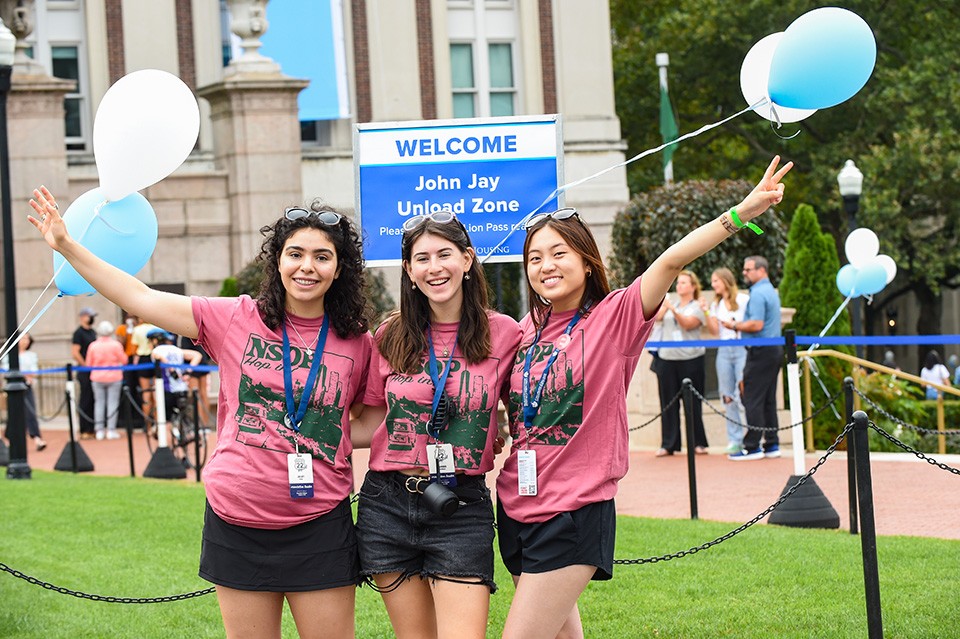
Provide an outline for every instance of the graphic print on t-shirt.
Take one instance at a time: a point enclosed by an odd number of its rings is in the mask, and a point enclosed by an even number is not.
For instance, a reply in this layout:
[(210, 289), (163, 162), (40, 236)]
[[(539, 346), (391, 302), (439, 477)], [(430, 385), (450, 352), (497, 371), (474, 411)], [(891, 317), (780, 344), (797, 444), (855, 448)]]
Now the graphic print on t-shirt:
[[(283, 379), (282, 345), (281, 341), (250, 334), (241, 363), (241, 371), (236, 418), (238, 425), (237, 441), (244, 445), (278, 452), (290, 450), (280, 447), (279, 437), (293, 444), (299, 443), (300, 450), (333, 465), (342, 439), (342, 426), (344, 385), (353, 373), (354, 362), (351, 358), (328, 352), (323, 354), (312, 396), (306, 413), (301, 423), (299, 436), (285, 425), (286, 401), (283, 389), (272, 388), (265, 381)], [(299, 405), (306, 377), (312, 362), (312, 356), (304, 350), (291, 345), (290, 353), (294, 387), (294, 404)]]
[[(584, 359), (582, 330), (575, 329), (574, 334), (580, 332), (579, 339), (574, 340), (561, 335), (564, 347), (559, 353), (549, 372), (540, 402), (539, 410), (527, 435), (531, 443), (555, 446), (565, 446), (576, 433), (582, 423), (584, 391), (583, 378), (583, 365)], [(545, 364), (557, 345), (541, 341), (535, 345), (531, 363), (530, 390), (532, 396), (541, 380)], [(522, 394), (511, 389), (510, 395), (511, 433), (515, 439), (523, 428)], [(526, 355), (531, 346), (527, 345), (520, 348), (514, 363), (513, 373), (514, 379), (522, 379)], [(579, 352), (569, 352), (575, 347)]]
[[(486, 444), (492, 411), (498, 397), (491, 397), (491, 389), (500, 388), (499, 380), (487, 380), (481, 375), (473, 375), (462, 359), (453, 358), (449, 378), (455, 381), (457, 394), (449, 393), (453, 410), (446, 429), (440, 431), (439, 442), (452, 444), (456, 467), (460, 469), (479, 469)], [(427, 425), (431, 418), (433, 386), (427, 371), (428, 365), (425, 358), (417, 375), (391, 374), (390, 386), (413, 384), (422, 385), (417, 395), (429, 393), (430, 399), (423, 403), (404, 395), (399, 396), (387, 390), (388, 413), (386, 418), (387, 442), (385, 461), (392, 463), (426, 467), (427, 459), (417, 457), (425, 455), (425, 446), (416, 446), (419, 438), (428, 439)], [(437, 364), (442, 377), (445, 362), (441, 361)], [(451, 385), (448, 380), (446, 388), (450, 389)], [(501, 360), (491, 357), (495, 363)], [(500, 370), (494, 365), (493, 371)]]

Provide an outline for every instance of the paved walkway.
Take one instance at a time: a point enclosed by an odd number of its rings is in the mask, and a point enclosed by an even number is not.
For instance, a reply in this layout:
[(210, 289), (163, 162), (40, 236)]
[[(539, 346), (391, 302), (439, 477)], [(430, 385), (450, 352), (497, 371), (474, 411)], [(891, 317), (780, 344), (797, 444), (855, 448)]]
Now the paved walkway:
[[(871, 463), (877, 532), (881, 535), (908, 535), (960, 539), (960, 476), (940, 469), (907, 454), (873, 454)], [(790, 449), (784, 451), (784, 458), (733, 463), (718, 450), (696, 457), (699, 518), (707, 520), (724, 521), (739, 524), (751, 519), (777, 500), (794, 470)], [(687, 518), (691, 515), (686, 455), (655, 458), (652, 451), (634, 451), (631, 455), (631, 470), (620, 484), (617, 507), (620, 514), (659, 518)], [(841, 528), (848, 529), (849, 521), (845, 453), (837, 452), (815, 474), (816, 482), (840, 516)], [(122, 476), (131, 474), (126, 436), (119, 440), (83, 440), (80, 445), (94, 464), (94, 474)], [(69, 440), (63, 419), (41, 425), (49, 447), (37, 453), (29, 443), (28, 463), (34, 470), (52, 470)], [(134, 465), (138, 477), (149, 461), (149, 453), (143, 433), (134, 434)], [(366, 450), (355, 454), (355, 474), (359, 485), (366, 468)], [(936, 457), (938, 461), (960, 470), (960, 456)], [(806, 468), (810, 468), (823, 453), (806, 455)], [(195, 481), (191, 471), (187, 479), (173, 481)], [(490, 482), (497, 475), (490, 473)]]

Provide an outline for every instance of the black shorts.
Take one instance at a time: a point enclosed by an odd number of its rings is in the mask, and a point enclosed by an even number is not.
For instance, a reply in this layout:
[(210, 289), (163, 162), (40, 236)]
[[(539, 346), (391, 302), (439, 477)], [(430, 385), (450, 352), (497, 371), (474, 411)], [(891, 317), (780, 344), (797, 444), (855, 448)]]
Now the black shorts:
[(240, 590), (280, 592), (316, 591), (359, 584), (359, 556), (349, 499), (345, 499), (328, 513), (308, 522), (284, 529), (261, 529), (232, 525), (220, 518), (207, 503), (205, 512), (199, 576), (212, 583)]
[(574, 565), (587, 565), (597, 567), (592, 580), (608, 580), (612, 578), (616, 525), (616, 513), (613, 499), (586, 505), (575, 511), (561, 513), (544, 522), (526, 524), (509, 518), (498, 501), (497, 510), (498, 542), (503, 562), (510, 573), (515, 576), (525, 573), (542, 573)]

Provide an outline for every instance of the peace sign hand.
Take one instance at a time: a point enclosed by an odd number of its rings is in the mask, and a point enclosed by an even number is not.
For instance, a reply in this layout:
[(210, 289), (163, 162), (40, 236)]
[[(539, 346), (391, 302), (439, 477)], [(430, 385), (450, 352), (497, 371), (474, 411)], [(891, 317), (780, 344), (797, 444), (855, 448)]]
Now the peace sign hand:
[(753, 190), (736, 208), (740, 218), (745, 223), (761, 215), (771, 206), (780, 203), (783, 197), (785, 186), (780, 180), (793, 168), (793, 162), (789, 162), (777, 171), (777, 167), (781, 159), (779, 155), (774, 157), (770, 164), (767, 168), (763, 177)]

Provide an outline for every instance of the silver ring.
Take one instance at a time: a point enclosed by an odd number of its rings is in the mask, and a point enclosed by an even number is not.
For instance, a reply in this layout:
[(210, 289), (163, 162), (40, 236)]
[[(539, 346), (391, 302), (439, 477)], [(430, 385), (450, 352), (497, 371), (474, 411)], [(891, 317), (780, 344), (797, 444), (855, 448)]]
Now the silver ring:
[(57, 203), (53, 203), (53, 205), (54, 209), (59, 210), (59, 205)]

